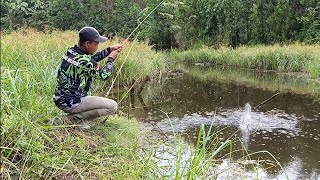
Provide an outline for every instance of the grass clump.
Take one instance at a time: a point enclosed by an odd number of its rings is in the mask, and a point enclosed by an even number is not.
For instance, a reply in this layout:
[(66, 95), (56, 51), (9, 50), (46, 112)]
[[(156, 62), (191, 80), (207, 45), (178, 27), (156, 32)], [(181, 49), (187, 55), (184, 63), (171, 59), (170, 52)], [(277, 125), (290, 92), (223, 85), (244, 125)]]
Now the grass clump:
[[(5, 127), (10, 129), (12, 133), (4, 132), (8, 136), (4, 136), (3, 142), (2, 151), (2, 174), (4, 178), (11, 179), (21, 178), (24, 179), (54, 178), (61, 179), (88, 179), (117, 178), (124, 179), (134, 177), (138, 178), (145, 174), (144, 166), (137, 155), (139, 141), (139, 127), (138, 122), (119, 117), (113, 117), (107, 125), (98, 122), (93, 126), (94, 130), (90, 132), (84, 132), (72, 127), (58, 127), (46, 124), (24, 122), (20, 127), (9, 126)], [(3, 123), (7, 124), (13, 119), (5, 118)], [(18, 135), (14, 128), (19, 128), (22, 133)], [(16, 119), (23, 122), (24, 118)]]
[(205, 47), (181, 52), (179, 51), (172, 51), (168, 54), (170, 58), (179, 62), (190, 63), (207, 63), (219, 65), (233, 66), (237, 67), (254, 69), (265, 70), (273, 70), (281, 72), (298, 72), (307, 73), (311, 79), (320, 77), (320, 54), (319, 52), (320, 46), (318, 45), (291, 44), (291, 45), (254, 46), (255, 47), (246, 46), (242, 46), (236, 49), (232, 49), (224, 47), (217, 49)]

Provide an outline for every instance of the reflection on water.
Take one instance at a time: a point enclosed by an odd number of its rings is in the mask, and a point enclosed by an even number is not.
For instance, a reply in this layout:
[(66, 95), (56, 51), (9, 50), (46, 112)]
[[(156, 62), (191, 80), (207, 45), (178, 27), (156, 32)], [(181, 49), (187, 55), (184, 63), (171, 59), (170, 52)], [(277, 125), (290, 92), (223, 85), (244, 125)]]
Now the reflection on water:
[[(299, 82), (297, 78), (281, 77), (275, 75), (262, 74), (258, 75), (253, 72), (242, 72), (226, 71), (223, 75), (223, 71), (196, 69), (190, 69), (189, 73), (181, 74), (173, 79), (168, 79), (158, 86), (152, 85), (145, 86), (141, 97), (133, 100), (134, 107), (145, 107), (130, 110), (130, 114), (139, 119), (147, 126), (151, 122), (153, 129), (169, 136), (174, 132), (183, 134), (186, 141), (192, 146), (201, 124), (208, 126), (214, 126), (216, 132), (221, 132), (217, 135), (220, 141), (224, 141), (234, 135), (240, 138), (249, 151), (254, 152), (265, 150), (274, 155), (282, 165), (284, 169), (262, 162), (258, 170), (242, 169), (243, 162), (223, 160), (219, 167), (215, 167), (215, 172), (229, 167), (231, 171), (225, 170), (216, 178), (221, 179), (236, 179), (238, 173), (242, 174), (245, 179), (255, 179), (258, 174), (259, 179), (284, 179), (286, 174), (290, 179), (313, 179), (320, 178), (320, 104), (316, 102), (314, 97), (319, 94), (320, 83), (316, 82), (305, 83), (306, 81)], [(273, 159), (267, 153), (259, 153), (250, 158), (264, 162), (268, 162)], [(279, 95), (257, 109), (252, 108), (271, 97), (276, 91), (281, 91)], [(232, 82), (231, 78), (237, 80)], [(233, 170), (238, 169), (239, 173)]]

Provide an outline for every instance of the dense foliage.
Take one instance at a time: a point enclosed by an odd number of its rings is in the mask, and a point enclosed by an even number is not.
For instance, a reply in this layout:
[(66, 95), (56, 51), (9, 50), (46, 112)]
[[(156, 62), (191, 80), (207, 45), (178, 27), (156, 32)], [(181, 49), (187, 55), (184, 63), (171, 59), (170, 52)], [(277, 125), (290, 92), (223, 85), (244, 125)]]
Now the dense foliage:
[[(320, 43), (320, 1), (316, 0), (237, 0), (230, 1), (222, 0), (181, 0), (177, 1), (169, 0), (164, 0), (160, 7), (144, 22), (140, 29), (141, 33), (140, 38), (147, 39), (158, 49), (163, 49), (175, 47), (188, 48), (202, 44), (213, 46), (228, 45), (234, 47), (244, 44), (262, 44), (285, 43), (296, 41), (300, 41), (308, 43)], [(73, 30), (77, 30), (86, 25), (90, 25), (95, 27), (105, 34), (112, 36), (116, 36), (126, 37), (137, 26), (151, 10), (163, 1), (161, 0), (77, 0), (70, 1), (66, 0), (1, 0), (1, 28), (7, 30), (12, 30), (27, 26), (31, 26), (41, 30), (48, 29)]]

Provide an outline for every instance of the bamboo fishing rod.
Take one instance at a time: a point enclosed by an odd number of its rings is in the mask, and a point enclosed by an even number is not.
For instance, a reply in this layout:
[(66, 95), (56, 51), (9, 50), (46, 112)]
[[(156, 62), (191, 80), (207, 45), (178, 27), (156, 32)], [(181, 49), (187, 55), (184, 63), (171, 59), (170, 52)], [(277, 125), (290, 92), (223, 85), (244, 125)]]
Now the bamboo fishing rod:
[[(124, 45), (127, 41), (128, 43), (130, 38), (138, 29), (155, 10), (166, 0), (163, 0), (146, 16), (136, 27), (127, 37), (121, 45), (124, 46)], [(114, 84), (120, 73), (124, 64), (128, 58), (128, 54), (129, 54), (133, 46), (134, 45), (132, 45), (129, 52), (128, 53), (120, 67), (116, 75), (116, 76), (112, 82), (110, 87), (106, 95), (106, 97), (109, 95), (114, 85)], [(136, 38), (135, 41), (137, 38), (136, 36)]]

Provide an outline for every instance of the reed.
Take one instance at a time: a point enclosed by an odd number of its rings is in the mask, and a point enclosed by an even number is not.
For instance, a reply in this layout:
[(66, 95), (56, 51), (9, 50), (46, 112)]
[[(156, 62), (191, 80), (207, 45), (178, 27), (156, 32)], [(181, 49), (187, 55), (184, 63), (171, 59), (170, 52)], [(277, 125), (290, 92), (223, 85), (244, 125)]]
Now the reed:
[(217, 49), (210, 48), (205, 46), (200, 49), (195, 49), (179, 52), (181, 51), (174, 50), (167, 54), (170, 58), (178, 62), (191, 63), (208, 63), (216, 65), (232, 66), (246, 68), (262, 70), (274, 70), (280, 72), (299, 72), (308, 74), (310, 78), (316, 78), (320, 77), (320, 46), (318, 45), (291, 44), (291, 45), (253, 46), (242, 46), (236, 49), (232, 49), (224, 47)]

